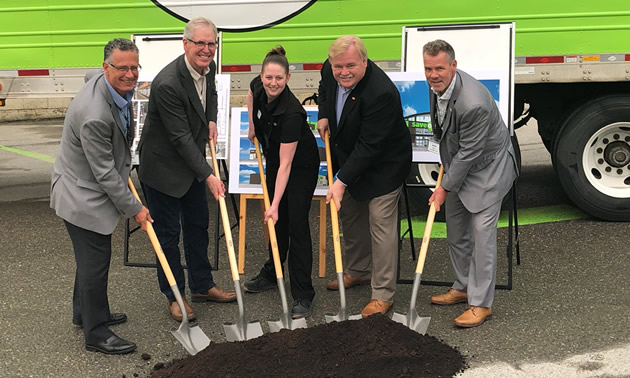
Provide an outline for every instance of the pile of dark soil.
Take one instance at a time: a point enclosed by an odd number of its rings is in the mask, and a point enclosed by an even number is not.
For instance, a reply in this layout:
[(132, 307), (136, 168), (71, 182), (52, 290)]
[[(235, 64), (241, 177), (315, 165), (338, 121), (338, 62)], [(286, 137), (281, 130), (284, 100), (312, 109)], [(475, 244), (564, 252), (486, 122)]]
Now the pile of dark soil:
[(466, 368), (466, 361), (459, 351), (431, 336), (421, 335), (379, 314), (362, 320), (329, 323), (306, 329), (286, 330), (276, 333), (268, 333), (258, 338), (244, 342), (212, 343), (197, 355), (174, 361), (166, 367), (153, 372), (152, 377), (295, 377), (451, 377)]

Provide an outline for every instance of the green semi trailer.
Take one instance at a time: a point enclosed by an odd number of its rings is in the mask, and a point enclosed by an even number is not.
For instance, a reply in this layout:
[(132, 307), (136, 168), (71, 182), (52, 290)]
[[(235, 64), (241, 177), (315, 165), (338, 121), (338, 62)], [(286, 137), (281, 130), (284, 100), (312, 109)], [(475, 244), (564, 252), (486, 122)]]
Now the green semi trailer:
[[(83, 74), (101, 64), (103, 44), (114, 37), (144, 34), (181, 33), (186, 19), (199, 15), (213, 19), (221, 30), (221, 69), (232, 76), (232, 95), (244, 95), (250, 78), (260, 69), (259, 63), (265, 52), (278, 43), (284, 45), (293, 64), (292, 89), (304, 98), (317, 90), (319, 64), (325, 59), (328, 45), (340, 34), (357, 34), (365, 40), (371, 58), (387, 71), (400, 71), (402, 26), (515, 22), (514, 111), (517, 128), (534, 118), (563, 188), (576, 205), (591, 215), (605, 220), (630, 221), (630, 35), (630, 8), (626, 0), (570, 1), (454, 0), (448, 2), (356, 0), (317, 0), (169, 1), (145, 0), (115, 1), (30, 0), (0, 2), (0, 106), (0, 119), (63, 113), (69, 101), (83, 83)], [(427, 184), (434, 183), (435, 170), (430, 165), (419, 168), (420, 180)]]

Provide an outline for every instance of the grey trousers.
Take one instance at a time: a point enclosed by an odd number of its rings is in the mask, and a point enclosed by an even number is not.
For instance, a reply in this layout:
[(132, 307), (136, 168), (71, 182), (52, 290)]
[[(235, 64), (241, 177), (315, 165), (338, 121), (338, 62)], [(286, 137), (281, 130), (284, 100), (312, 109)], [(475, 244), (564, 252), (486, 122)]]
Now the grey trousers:
[(446, 200), (446, 210), (447, 238), (452, 265), (455, 272), (456, 279), (452, 286), (453, 289), (467, 293), (469, 306), (491, 307), (493, 303), (496, 278), (497, 242), (497, 224), (501, 207), (501, 200), (478, 213), (470, 213), (463, 204), (456, 193), (449, 193)]
[[(347, 190), (344, 194), (340, 212), (345, 248), (345, 272), (358, 278), (371, 277), (372, 293), (371, 298), (389, 302), (393, 302), (396, 285), (398, 246), (398, 203), (402, 189), (402, 185), (393, 191), (384, 195), (365, 201), (356, 201)], [(370, 270), (370, 264), (373, 270), (371, 274)]]

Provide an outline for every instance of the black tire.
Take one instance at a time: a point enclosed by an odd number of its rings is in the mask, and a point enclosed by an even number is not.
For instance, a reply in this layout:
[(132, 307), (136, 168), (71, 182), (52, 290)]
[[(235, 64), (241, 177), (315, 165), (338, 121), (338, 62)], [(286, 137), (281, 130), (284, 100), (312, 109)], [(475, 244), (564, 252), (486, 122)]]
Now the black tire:
[(624, 94), (603, 97), (592, 100), (577, 108), (564, 121), (556, 138), (553, 153), (554, 168), (563, 188), (575, 205), (592, 216), (608, 221), (630, 221), (630, 95)]
[[(520, 175), (522, 164), (520, 147), (516, 133), (511, 136), (511, 142), (513, 147), (517, 168)], [(502, 201), (502, 210), (508, 210), (510, 202), (508, 202), (511, 198), (512, 191), (510, 190), (504, 197)]]
[[(435, 163), (414, 163), (407, 179), (409, 198), (409, 206), (412, 217), (428, 213), (428, 201), (434, 190), (437, 180), (439, 172), (439, 164)], [(521, 167), (521, 153), (516, 132), (511, 138), (511, 140), (515, 154), (518, 170), (520, 173)], [(446, 206), (445, 203), (436, 215), (435, 221), (441, 222), (445, 222)], [(505, 205), (510, 197), (509, 191), (504, 198), (502, 203)], [(408, 184), (426, 185), (429, 187), (413, 187)]]
[(515, 155), (516, 162), (518, 171), (520, 173), (522, 165), (522, 163), (521, 152), (519, 143), (516, 132), (511, 137), (511, 141)]
[[(409, 208), (411, 216), (416, 216), (427, 215), (429, 210), (428, 201), (434, 190), (437, 181), (439, 170), (439, 164), (435, 163), (413, 163), (407, 179), (409, 200)], [(440, 222), (445, 222), (445, 204), (436, 214), (435, 221)], [(404, 212), (400, 215), (407, 216)]]

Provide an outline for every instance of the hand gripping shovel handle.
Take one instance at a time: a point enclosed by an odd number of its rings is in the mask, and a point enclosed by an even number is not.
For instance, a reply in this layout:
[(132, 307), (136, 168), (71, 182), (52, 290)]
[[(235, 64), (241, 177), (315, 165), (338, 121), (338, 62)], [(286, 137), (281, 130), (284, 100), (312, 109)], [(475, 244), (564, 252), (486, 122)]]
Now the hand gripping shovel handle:
[[(419, 255), (416, 270), (416, 274), (422, 274), (427, 253), (433, 225), (435, 217), (436, 211), (435, 203), (431, 203), (428, 215)], [(444, 172), (444, 167), (445, 166), (441, 165), (435, 189), (437, 190), (440, 187)]]
[[(180, 292), (175, 279), (160, 244), (151, 222), (147, 222), (146, 225), (148, 235), (171, 289), (182, 312), (182, 321), (179, 328), (171, 332), (191, 355), (195, 355), (209, 345), (210, 341), (209, 339), (198, 326), (193, 327), (189, 327), (189, 321), (187, 312)], [(139, 196), (131, 179), (132, 178), (128, 178), (128, 185), (136, 199), (141, 202)]]
[[(431, 233), (436, 211), (435, 204), (431, 203), (421, 247), (414, 279), (409, 309), (407, 315), (396, 313), (392, 314), (392, 320), (403, 324), (415, 331), (424, 335), (428, 328), (431, 317), (420, 317), (415, 308), (423, 269), (426, 258)], [(436, 186), (436, 190), (440, 187), (444, 171), (443, 164), (440, 169)]]
[[(306, 322), (304, 318), (292, 320), (289, 315), (281, 262), (280, 260), (276, 234), (273, 219), (268, 219), (267, 224), (269, 233), (269, 237), (272, 249), (272, 254), (283, 311), (282, 317), (280, 321), (269, 321), (269, 327), (272, 332), (278, 331), (282, 328), (292, 329), (301, 328), (306, 328)], [(261, 184), (263, 191), (265, 210), (269, 210), (270, 206), (269, 194), (267, 188), (264, 170), (258, 139), (254, 138), (256, 153), (260, 174)]]
[[(283, 278), (283, 273), (281, 267), (281, 261), (280, 261), (277, 243), (277, 239), (274, 224), (272, 219), (268, 219), (267, 223), (272, 251), (274, 265), (276, 273), (276, 277), (279, 279)], [(261, 184), (263, 192), (265, 210), (268, 210), (270, 208), (270, 204), (269, 195), (265, 179), (264, 166), (263, 168), (262, 158), (260, 150), (260, 146), (257, 138), (254, 138), (254, 142), (255, 146), (257, 159), (260, 173)]]
[[(228, 214), (225, 197), (219, 195), (219, 204), (224, 232), (224, 236), (227, 244), (229, 262), (233, 280), (241, 280), (238, 271), (230, 224)], [(216, 150), (214, 144), (214, 140), (211, 139), (209, 142), (213, 166), (215, 177), (221, 181), (218, 164), (216, 156)]]
[[(338, 211), (334, 199), (330, 201), (331, 218), (333, 237), (333, 242), (335, 258), (336, 273), (343, 273), (339, 230)], [(330, 145), (329, 138), (330, 132), (326, 131), (324, 140), (325, 144), (327, 168), (327, 173), (329, 188), (333, 186), (333, 181)]]
[[(271, 244), (271, 254), (273, 257), (273, 265), (276, 270), (276, 276), (278, 283), (278, 289), (282, 303), (282, 318), (278, 321), (269, 321), (269, 331), (276, 332), (283, 328), (291, 329), (300, 328), (306, 328), (306, 320), (302, 319), (298, 319), (291, 321), (289, 314), (289, 306), (287, 302), (287, 295), (284, 286), (284, 277), (282, 273), (282, 264), (280, 261), (280, 254), (278, 251), (278, 239), (276, 236), (276, 229), (271, 218), (267, 220), (267, 228), (269, 231), (269, 241)], [(267, 190), (267, 182), (265, 179), (265, 169), (262, 164), (262, 157), (260, 153), (260, 145), (257, 138), (254, 138), (254, 145), (256, 149), (256, 158), (258, 161), (258, 169), (260, 172), (260, 180), (263, 190), (263, 197), (265, 204), (265, 212), (272, 206), (269, 202), (269, 193)]]
[[(177, 288), (177, 284), (160, 244), (156, 234), (152, 225), (150, 222), (147, 222), (147, 233), (163, 270), (170, 286)], [(138, 201), (141, 202), (140, 198), (132, 181), (130, 177), (128, 180), (128, 185), (133, 194)], [(185, 309), (181, 309), (185, 317), (187, 315)]]
[[(245, 313), (240, 283), (240, 277), (238, 272), (233, 241), (225, 197), (219, 195), (219, 204), (222, 220), (224, 235), (226, 241), (231, 272), (234, 284), (239, 312), (239, 319), (236, 325), (229, 323), (224, 324), (224, 327), (228, 341), (242, 341), (261, 336), (263, 333), (260, 323), (255, 321), (246, 325), (245, 317)], [(214, 140), (210, 139), (209, 143), (215, 177), (221, 181), (220, 173), (216, 156), (216, 152)]]
[[(339, 227), (338, 210), (334, 199), (330, 200), (331, 221), (335, 262), (337, 277), (338, 287), (340, 298), (340, 312), (336, 315), (326, 315), (326, 321), (329, 322), (333, 321), (356, 320), (362, 317), (359, 315), (348, 316), (346, 309), (346, 302), (343, 269), (343, 263), (341, 251)], [(331, 188), (333, 184), (332, 165), (331, 152), (329, 138), (330, 133), (327, 130), (324, 135), (327, 167), (327, 173), (329, 188)]]

